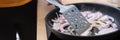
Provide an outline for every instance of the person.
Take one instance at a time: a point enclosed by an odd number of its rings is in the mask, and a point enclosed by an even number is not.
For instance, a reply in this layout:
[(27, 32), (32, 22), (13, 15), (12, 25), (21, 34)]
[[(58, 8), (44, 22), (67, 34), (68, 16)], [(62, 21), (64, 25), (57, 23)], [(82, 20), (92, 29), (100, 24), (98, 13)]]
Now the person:
[[(37, 3), (36, 5), (37, 1), (38, 0), (7, 0), (3, 1), (5, 0), (0, 0), (0, 40), (16, 40), (16, 32), (18, 32), (20, 37), (20, 40), (36, 40), (36, 13), (37, 15), (36, 11), (37, 11), (36, 7)], [(10, 4), (14, 3), (13, 4), (13, 5)], [(4, 3), (5, 1), (5, 5)], [(15, 2), (12, 2), (13, 1)], [(17, 5), (18, 4), (20, 5)]]
[(0, 8), (13, 7), (20, 6), (25, 4), (31, 1), (32, 0), (0, 0)]

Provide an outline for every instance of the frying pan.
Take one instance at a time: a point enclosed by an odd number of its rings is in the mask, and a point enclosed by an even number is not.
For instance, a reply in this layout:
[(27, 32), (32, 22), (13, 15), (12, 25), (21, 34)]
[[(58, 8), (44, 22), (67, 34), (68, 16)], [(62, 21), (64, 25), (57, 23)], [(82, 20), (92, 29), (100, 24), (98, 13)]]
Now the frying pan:
[[(120, 36), (120, 30), (107, 34), (103, 35), (95, 36), (76, 36), (64, 34), (57, 31), (51, 28), (53, 27), (52, 24), (53, 26), (53, 22), (50, 20), (56, 18), (57, 17), (56, 12), (59, 13), (59, 8), (56, 7), (56, 8), (51, 11), (46, 15), (45, 19), (46, 25), (47, 30), (48, 28), (48, 32), (52, 32), (54, 34), (59, 38), (63, 39), (64, 40), (113, 40)], [(114, 18), (115, 20), (116, 25), (117, 24), (119, 30), (120, 28), (120, 20), (119, 22), (120, 18), (120, 9), (116, 7), (112, 6), (99, 3), (76, 3), (72, 4), (74, 5), (81, 11), (90, 11), (94, 12), (99, 11), (106, 15), (108, 15)], [(68, 5), (69, 5), (69, 4), (68, 3)], [(49, 37), (49, 34), (48, 35)]]

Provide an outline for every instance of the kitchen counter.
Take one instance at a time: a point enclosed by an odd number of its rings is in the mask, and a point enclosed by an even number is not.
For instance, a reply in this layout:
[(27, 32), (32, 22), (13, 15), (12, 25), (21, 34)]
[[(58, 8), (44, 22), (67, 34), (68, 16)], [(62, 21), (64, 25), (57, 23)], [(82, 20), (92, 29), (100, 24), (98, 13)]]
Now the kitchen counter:
[(43, 0), (38, 0), (38, 10), (37, 14), (38, 12), (37, 17), (37, 40), (47, 40), (46, 29), (45, 24), (45, 20), (44, 19), (47, 13), (55, 7), (51, 6), (47, 6), (48, 3)]
[[(38, 7), (37, 12), (38, 10), (37, 14), (38, 12), (37, 17), (37, 40), (47, 40), (46, 29), (45, 24), (45, 20), (44, 19), (47, 13), (51, 11), (51, 10), (55, 8), (53, 5), (48, 5), (50, 6), (46, 5), (49, 4), (44, 0), (38, 0), (38, 5), (37, 9)], [(62, 3), (65, 4), (73, 3), (82, 2), (97, 2), (98, 0), (76, 0), (78, 1), (74, 0), (69, 1), (71, 0), (62, 0)], [(116, 6), (117, 8), (117, 5), (109, 2), (106, 0), (99, 0), (99, 2), (102, 3)]]

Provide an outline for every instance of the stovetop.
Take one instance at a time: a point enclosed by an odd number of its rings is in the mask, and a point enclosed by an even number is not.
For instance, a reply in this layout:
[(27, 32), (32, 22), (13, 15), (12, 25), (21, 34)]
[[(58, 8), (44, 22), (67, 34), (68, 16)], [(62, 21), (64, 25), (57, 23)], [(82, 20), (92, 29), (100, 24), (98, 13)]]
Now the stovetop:
[[(52, 32), (48, 32), (48, 30), (47, 31), (48, 34), (47, 35), (48, 36), (48, 40), (64, 40), (57, 37), (57, 36), (55, 36)], [(120, 7), (118, 7), (119, 9)], [(49, 36), (48, 36), (49, 35)]]

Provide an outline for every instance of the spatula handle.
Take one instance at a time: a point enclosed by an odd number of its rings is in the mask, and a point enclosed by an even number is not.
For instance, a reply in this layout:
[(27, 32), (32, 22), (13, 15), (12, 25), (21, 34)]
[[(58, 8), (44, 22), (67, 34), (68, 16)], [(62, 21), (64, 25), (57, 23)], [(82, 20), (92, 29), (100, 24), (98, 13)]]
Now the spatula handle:
[(63, 5), (61, 4), (56, 0), (47, 0), (48, 2), (60, 8), (63, 8)]

